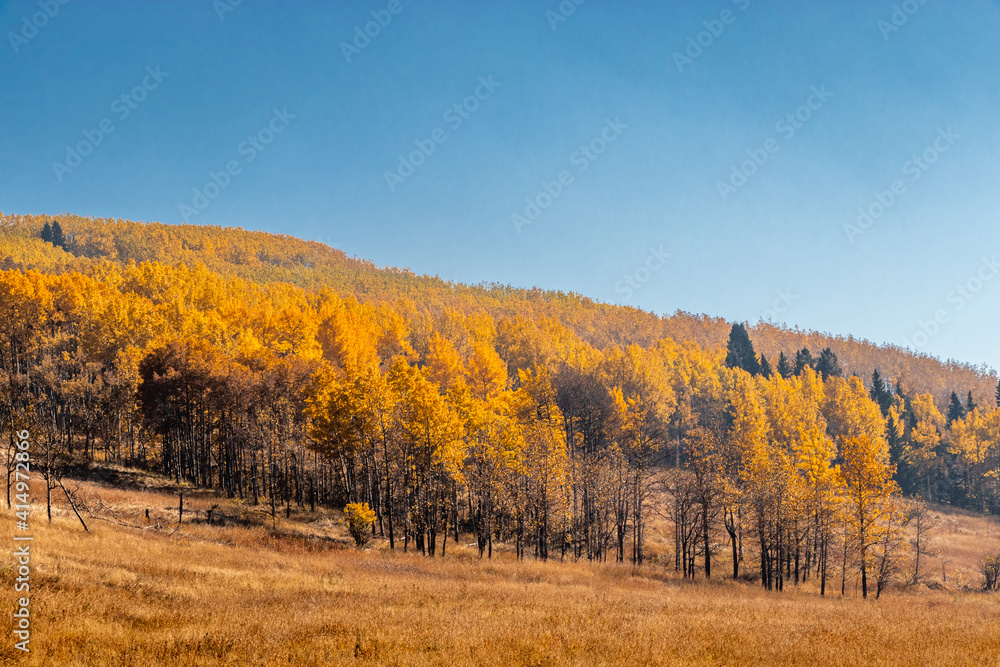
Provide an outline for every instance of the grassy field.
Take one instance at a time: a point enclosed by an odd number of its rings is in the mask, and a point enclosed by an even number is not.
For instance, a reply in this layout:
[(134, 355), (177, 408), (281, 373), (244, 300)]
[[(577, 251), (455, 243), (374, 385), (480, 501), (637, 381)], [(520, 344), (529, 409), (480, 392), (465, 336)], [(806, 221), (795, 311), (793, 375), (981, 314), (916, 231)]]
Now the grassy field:
[[(293, 512), (291, 520), (272, 518), (203, 493), (186, 496), (184, 525), (177, 529), (177, 497), (172, 490), (121, 490), (85, 482), (81, 496), (95, 516), (84, 512), (90, 533), (63, 507), (49, 526), (38, 509), (32, 518), (32, 652), (27, 656), (12, 647), (14, 557), (4, 548), (0, 663), (36, 665), (542, 665), (805, 664), (1000, 665), (1000, 595), (973, 592), (976, 558), (986, 548), (999, 546), (997, 525), (974, 515), (940, 512), (939, 543), (947, 569), (948, 583), (932, 576), (927, 586), (891, 590), (877, 602), (837, 596), (820, 598), (811, 586), (771, 594), (751, 584), (719, 580), (686, 582), (658, 564), (638, 569), (613, 564), (517, 562), (504, 552), (492, 560), (480, 560), (471, 547), (450, 545), (445, 559), (390, 552), (379, 542), (362, 551), (349, 546), (337, 513)], [(208, 525), (205, 512), (215, 504), (229, 518), (241, 514), (248, 525)], [(5, 510), (0, 521), (4, 535), (15, 534), (14, 519)]]

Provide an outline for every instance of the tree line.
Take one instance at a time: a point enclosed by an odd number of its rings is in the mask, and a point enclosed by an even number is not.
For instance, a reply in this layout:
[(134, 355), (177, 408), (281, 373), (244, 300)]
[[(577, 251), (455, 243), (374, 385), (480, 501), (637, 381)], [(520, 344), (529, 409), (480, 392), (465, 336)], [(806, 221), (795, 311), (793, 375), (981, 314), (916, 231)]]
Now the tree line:
[(3, 420), (12, 433), (29, 428), (50, 489), (57, 488), (62, 473), (82, 461), (115, 462), (158, 470), (174, 479), (213, 488), (272, 510), (366, 503), (375, 514), (369, 529), (395, 548), (442, 556), (461, 532), (473, 534), (484, 558), (501, 542), (520, 556), (646, 562), (647, 531), (654, 511), (665, 511), (674, 529), (674, 567), (683, 574), (713, 576), (712, 564), (723, 548), (731, 551), (732, 577), (751, 577), (773, 590), (815, 577), (824, 591), (838, 576), (841, 591), (856, 572), (864, 594), (880, 591), (898, 570), (904, 511), (895, 500), (901, 487), (934, 494), (949, 488), (962, 503), (996, 508), (1000, 412), (973, 406), (947, 423), (930, 398), (844, 376), (831, 349), (813, 357), (802, 349), (772, 365), (754, 351), (745, 326), (733, 325), (728, 346), (713, 350), (663, 337), (651, 345), (593, 346), (556, 319), (469, 313), (407, 301), (368, 303), (328, 290), (310, 291), (284, 284), (260, 285), (198, 268), (149, 262), (121, 267), (107, 262), (89, 274), (0, 271), (0, 356)]

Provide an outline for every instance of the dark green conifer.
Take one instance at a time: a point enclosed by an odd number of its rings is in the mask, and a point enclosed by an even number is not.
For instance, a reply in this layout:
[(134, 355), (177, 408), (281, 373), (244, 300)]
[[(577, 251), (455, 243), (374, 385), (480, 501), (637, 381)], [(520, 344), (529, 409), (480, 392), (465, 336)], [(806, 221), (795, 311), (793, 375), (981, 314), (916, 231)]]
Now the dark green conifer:
[(745, 370), (752, 375), (758, 375), (762, 370), (745, 326), (739, 322), (732, 326), (727, 347), (726, 366), (732, 368), (737, 367)]
[[(777, 363), (776, 370), (783, 378), (788, 379), (793, 375), (793, 369), (787, 357), (781, 352)], [(998, 385), (998, 405), (1000, 405), (1000, 385)]]
[(952, 392), (947, 417), (947, 422), (949, 427), (955, 419), (963, 419), (966, 413), (965, 408), (955, 392)]
[(814, 368), (815, 362), (808, 348), (804, 348), (796, 353), (795, 368), (794, 372), (796, 376), (801, 374), (802, 370), (807, 366)]
[(821, 353), (815, 365), (815, 369), (822, 377), (825, 382), (830, 376), (837, 377), (842, 376), (842, 370), (839, 365), (837, 357), (828, 346)]
[(759, 366), (761, 375), (766, 378), (770, 378), (772, 374), (772, 369), (770, 365), (765, 356), (761, 353)]

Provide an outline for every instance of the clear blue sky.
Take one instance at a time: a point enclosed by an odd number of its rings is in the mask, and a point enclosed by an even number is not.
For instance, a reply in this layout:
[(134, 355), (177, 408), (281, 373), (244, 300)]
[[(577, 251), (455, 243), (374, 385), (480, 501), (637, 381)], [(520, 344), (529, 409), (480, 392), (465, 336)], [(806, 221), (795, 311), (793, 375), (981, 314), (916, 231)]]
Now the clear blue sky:
[[(76, 214), (178, 223), (188, 211), (190, 222), (268, 230), (327, 242), (351, 254), (464, 283), (493, 282), (567, 290), (664, 314), (680, 309), (754, 322), (762, 316), (792, 325), (916, 347), (939, 356), (1000, 367), (1000, 278), (988, 262), (1000, 249), (996, 225), (1000, 206), (1000, 8), (996, 1), (820, 2), (601, 2), (560, 2), (411, 0), (347, 2), (181, 1), (174, 2), (21, 0), (0, 3), (0, 211)], [(398, 161), (419, 148), (435, 148), (412, 172)], [(859, 207), (879, 215), (856, 230)], [(547, 206), (537, 217), (525, 199)], [(86, 157), (66, 156), (82, 142)]]

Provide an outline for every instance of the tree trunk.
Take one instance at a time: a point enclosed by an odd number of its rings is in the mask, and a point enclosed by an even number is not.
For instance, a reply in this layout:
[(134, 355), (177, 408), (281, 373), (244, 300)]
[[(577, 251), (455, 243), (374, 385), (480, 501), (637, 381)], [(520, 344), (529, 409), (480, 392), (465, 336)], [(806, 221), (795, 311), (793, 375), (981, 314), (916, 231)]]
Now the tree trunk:
[(711, 579), (711, 554), (710, 547), (709, 524), (709, 514), (708, 505), (707, 501), (703, 503), (702, 520), (704, 559), (705, 575), (706, 579)]
[(863, 599), (867, 599), (867, 572), (866, 553), (867, 549), (865, 544), (862, 543), (860, 552), (861, 562), (861, 573), (862, 595)]

